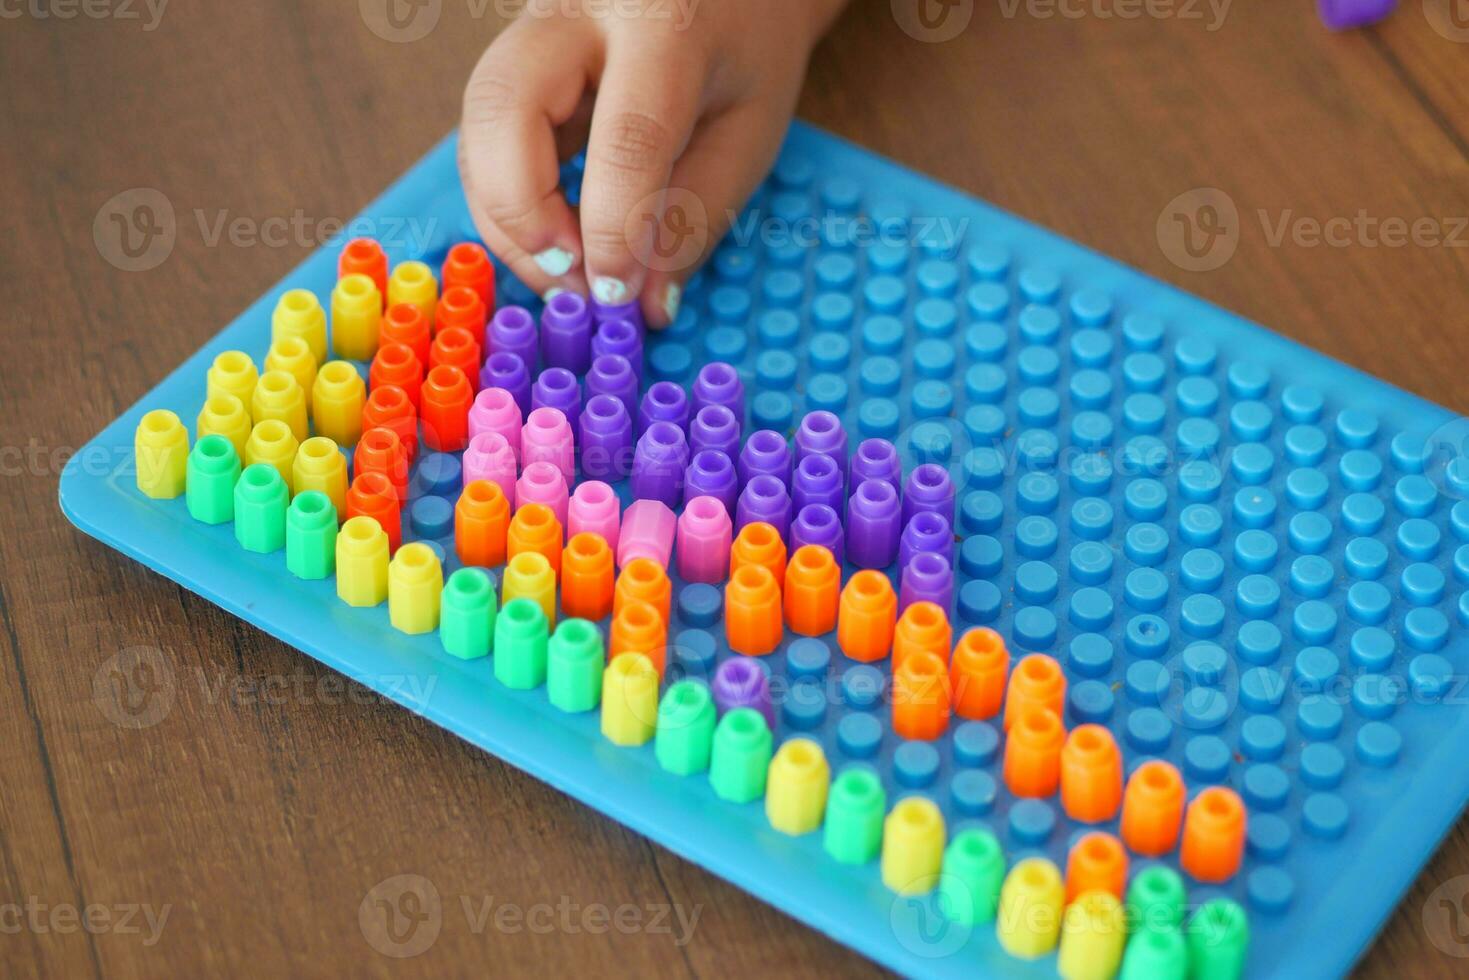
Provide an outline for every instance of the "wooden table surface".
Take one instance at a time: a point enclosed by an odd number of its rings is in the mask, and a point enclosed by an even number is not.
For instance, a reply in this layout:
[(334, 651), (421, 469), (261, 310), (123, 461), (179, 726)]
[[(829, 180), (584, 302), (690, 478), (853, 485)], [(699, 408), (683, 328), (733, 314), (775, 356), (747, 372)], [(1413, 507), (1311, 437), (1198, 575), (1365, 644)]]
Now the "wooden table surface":
[[(878, 973), (872, 964), (617, 824), (364, 690), (70, 528), (55, 504), (58, 464), (309, 253), (309, 235), (262, 243), (215, 233), (221, 220), (347, 219), (455, 124), (463, 80), (500, 23), (496, 3), (444, 0), (437, 28), (416, 43), (390, 43), (368, 30), (354, 2), (169, 3), (156, 21), (141, 1), (97, 0), (88, 16), (64, 0), (29, 0), (0, 19), (0, 159), (5, 164), (0, 419), (0, 968), (4, 976), (339, 975), (614, 972), (720, 975), (760, 968), (785, 974)], [(1460, 412), (1468, 410), (1466, 300), (1469, 290), (1469, 48), (1451, 21), (1411, 0), (1382, 28), (1334, 36), (1322, 28), (1308, 0), (1235, 0), (1224, 16), (1110, 19), (1111, 3), (1073, 2), (1074, 19), (1030, 0), (959, 0), (949, 16), (970, 21), (946, 43), (920, 43), (898, 30), (885, 0), (858, 0), (813, 59), (801, 116)], [(1461, 968), (1463, 924), (1422, 915), (1430, 892), (1469, 870), (1469, 823), (1459, 822), (1365, 958), (1365, 973), (1428, 976)], [(377, 884), (400, 874), (430, 880), (442, 900), (441, 929), (427, 952), (402, 960), (380, 954), (359, 926), (359, 909)], [(1233, 258), (1213, 271), (1185, 272), (1159, 242), (1158, 219), (1178, 195), (1203, 186), (1224, 190), (1241, 215)], [(161, 191), (177, 214), (176, 245), (148, 272), (117, 269), (93, 220), (116, 193), (135, 187)], [(149, 648), (174, 687), (167, 709), (146, 728), (110, 722), (108, 668), (123, 649)], [(1432, 218), (1447, 241), (1374, 247), (1363, 232), (1318, 245), (1296, 220)], [(671, 905), (697, 928), (650, 928), (653, 905)]]

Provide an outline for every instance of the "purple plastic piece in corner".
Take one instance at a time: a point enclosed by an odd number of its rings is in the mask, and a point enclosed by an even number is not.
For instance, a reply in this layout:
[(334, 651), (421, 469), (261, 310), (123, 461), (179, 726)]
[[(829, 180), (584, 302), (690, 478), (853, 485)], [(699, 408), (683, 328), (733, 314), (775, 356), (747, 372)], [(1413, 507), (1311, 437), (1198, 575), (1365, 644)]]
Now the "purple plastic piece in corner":
[(786, 439), (774, 430), (762, 429), (750, 434), (737, 460), (737, 470), (741, 488), (757, 475), (771, 475), (784, 485), (789, 486), (793, 475), (793, 457)]
[(735, 466), (722, 451), (705, 449), (694, 453), (685, 475), (685, 497), (691, 500), (698, 496), (709, 496), (719, 500), (732, 520), (735, 513), (738, 496), (738, 489)]
[(729, 409), (721, 405), (708, 405), (698, 411), (690, 424), (689, 438), (692, 451), (697, 453), (705, 449), (718, 450), (732, 460), (738, 455), (741, 435), (738, 421)]
[(632, 427), (631, 418), (621, 401), (609, 395), (599, 394), (589, 399), (581, 415), (579, 438), (576, 444), (581, 456), (581, 468), (583, 477), (611, 482), (625, 478), (630, 472), (633, 456)]
[(755, 659), (742, 656), (733, 656), (721, 663), (715, 672), (711, 687), (716, 706), (722, 714), (734, 708), (747, 707), (759, 711), (773, 730), (774, 718), (768, 679), (764, 669)]
[(1334, 30), (1341, 30), (1367, 26), (1383, 20), (1393, 12), (1396, 6), (1396, 0), (1318, 0), (1318, 10), (1320, 17), (1327, 27)]
[(902, 518), (905, 525), (919, 512), (928, 511), (938, 513), (953, 527), (955, 504), (955, 489), (947, 469), (938, 464), (929, 463), (917, 466), (909, 476), (903, 491)]
[(546, 303), (541, 316), (540, 350), (543, 361), (548, 367), (564, 368), (578, 375), (585, 374), (590, 365), (593, 327), (591, 312), (585, 298), (573, 292), (560, 292)]
[(538, 339), (535, 321), (528, 310), (517, 306), (506, 306), (496, 311), (487, 329), (486, 347), (492, 354), (502, 352), (515, 354), (520, 358), (528, 374), (537, 370)]
[(932, 601), (947, 613), (951, 614), (953, 598), (953, 573), (951, 563), (940, 555), (932, 553), (918, 554), (902, 571), (899, 592), (899, 614), (915, 601)]
[(586, 392), (588, 400), (594, 395), (605, 394), (615, 397), (624, 404), (630, 419), (637, 409), (637, 396), (638, 380), (630, 364), (624, 356), (612, 354), (604, 354), (593, 359), (591, 366), (585, 377)]
[(525, 363), (519, 355), (506, 351), (498, 351), (489, 356), (481, 371), (481, 388), (494, 387), (503, 389), (511, 394), (523, 416), (531, 412), (531, 380)]
[(591, 342), (591, 353), (594, 364), (597, 358), (607, 355), (617, 355), (627, 359), (640, 385), (642, 380), (643, 348), (642, 330), (634, 323), (627, 320), (608, 320), (597, 327)]
[(743, 385), (735, 368), (727, 362), (709, 362), (701, 368), (692, 386), (692, 409), (695, 414), (707, 405), (722, 405), (731, 411), (739, 423), (742, 432), (745, 415), (745, 399)]
[(838, 511), (825, 504), (817, 503), (800, 508), (791, 526), (789, 549), (791, 553), (806, 545), (817, 545), (829, 549), (839, 566), (845, 560), (844, 533)]
[(634, 499), (653, 499), (661, 502), (671, 509), (677, 509), (682, 502), (685, 472), (689, 461), (689, 451), (683, 430), (671, 422), (659, 421), (653, 423), (637, 441), (631, 472), (631, 488)]
[(581, 391), (575, 375), (569, 369), (553, 367), (544, 369), (532, 385), (531, 394), (532, 410), (541, 407), (551, 407), (561, 411), (575, 432), (578, 425), (582, 408)]
[(829, 411), (819, 410), (805, 414), (795, 434), (795, 455), (798, 462), (809, 455), (818, 454), (830, 456), (839, 466), (844, 476), (848, 465), (848, 438), (839, 418)]
[(897, 492), (890, 484), (879, 480), (867, 480), (860, 485), (847, 503), (846, 542), (847, 559), (859, 568), (870, 569), (885, 569), (896, 560), (901, 527), (901, 509)]
[(653, 384), (643, 396), (638, 412), (638, 430), (640, 434), (646, 432), (653, 423), (661, 421), (669, 422), (684, 430), (688, 428), (689, 414), (688, 397), (683, 388), (673, 382), (661, 381)]
[(930, 511), (921, 511), (913, 516), (905, 525), (900, 538), (898, 562), (900, 568), (906, 568), (916, 555), (923, 553), (933, 553), (941, 555), (952, 565), (954, 548), (954, 538), (951, 526), (940, 514)]
[(768, 475), (758, 475), (747, 483), (736, 502), (735, 529), (737, 535), (748, 523), (763, 522), (773, 525), (783, 540), (788, 539), (792, 513), (792, 501), (784, 485), (775, 477)]
[(850, 467), (849, 492), (854, 491), (863, 480), (875, 479), (887, 481), (897, 490), (901, 490), (902, 476), (901, 463), (895, 446), (887, 440), (879, 438), (870, 438), (859, 443), (851, 460)]
[(792, 479), (791, 494), (795, 510), (799, 511), (811, 504), (825, 504), (834, 510), (845, 505), (846, 500), (845, 485), (842, 472), (835, 461), (822, 453), (805, 457), (796, 465)]
[(590, 303), (591, 314), (593, 319), (598, 326), (616, 320), (622, 320), (630, 322), (642, 330), (644, 325), (639, 302), (635, 299), (622, 304), (610, 305), (601, 303), (594, 298)]

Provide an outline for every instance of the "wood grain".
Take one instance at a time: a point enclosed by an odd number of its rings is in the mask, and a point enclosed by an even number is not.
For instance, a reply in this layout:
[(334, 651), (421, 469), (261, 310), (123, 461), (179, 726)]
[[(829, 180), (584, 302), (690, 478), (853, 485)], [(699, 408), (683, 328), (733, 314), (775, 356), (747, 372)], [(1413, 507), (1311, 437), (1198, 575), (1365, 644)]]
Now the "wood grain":
[[(131, 933), (23, 929), (0, 938), (0, 974), (22, 976), (561, 974), (590, 970), (679, 975), (879, 973), (870, 963), (613, 822), (366, 692), (69, 528), (54, 503), (58, 463), (308, 254), (310, 242), (244, 247), (211, 242), (197, 216), (349, 218), (456, 122), (461, 84), (500, 22), (450, 0), (434, 33), (417, 43), (389, 44), (365, 28), (351, 2), (170, 3), (153, 31), (133, 20), (25, 16), (0, 21), (0, 144), (8, 233), (0, 242), (7, 324), (0, 332), (0, 626), (0, 902), (171, 908), (157, 943)], [(1192, 21), (1040, 18), (983, 0), (957, 39), (921, 44), (897, 30), (885, 0), (859, 0), (815, 54), (800, 111), (810, 120), (1461, 412), (1467, 410), (1469, 249), (1273, 246), (1256, 215), (1415, 217), (1469, 216), (1465, 46), (1439, 36), (1412, 2), (1380, 30), (1334, 35), (1320, 28), (1310, 4), (1236, 0), (1217, 31)], [(166, 262), (146, 273), (124, 273), (105, 262), (92, 241), (92, 221), (103, 201), (128, 187), (157, 187), (177, 209), (179, 240)], [(1242, 213), (1238, 253), (1213, 273), (1185, 273), (1163, 255), (1153, 229), (1162, 208), (1195, 186), (1226, 190)], [(1430, 943), (1419, 914), (1429, 892), (1469, 864), (1469, 836), (1460, 822), (1361, 965), (1363, 973), (1434, 977), (1461, 965)], [(479, 928), (460, 902), (529, 905), (673, 906), (700, 914), (691, 942), (658, 932)], [(358, 929), (358, 907), (374, 884), (401, 873), (432, 880), (443, 902), (443, 930), (427, 953), (402, 961), (378, 954)], [(167, 716), (141, 731), (111, 724), (93, 692), (96, 675), (120, 649), (157, 648), (175, 685)]]

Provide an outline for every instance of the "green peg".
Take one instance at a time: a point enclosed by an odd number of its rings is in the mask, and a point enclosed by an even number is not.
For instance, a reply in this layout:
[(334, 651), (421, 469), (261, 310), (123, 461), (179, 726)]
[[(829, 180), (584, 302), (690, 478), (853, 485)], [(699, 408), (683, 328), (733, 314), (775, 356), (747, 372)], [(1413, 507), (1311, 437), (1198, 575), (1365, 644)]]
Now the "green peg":
[(480, 568), (466, 567), (455, 571), (447, 580), (441, 595), (440, 622), (439, 628), (441, 642), (447, 652), (456, 657), (467, 660), (487, 656), (490, 652), (495, 625), (497, 600), (490, 577)]
[(885, 794), (879, 778), (870, 769), (854, 767), (845, 770), (835, 779), (829, 792), (823, 838), (824, 849), (836, 861), (847, 864), (863, 864), (876, 858), (880, 850), (886, 806)]
[(288, 570), (296, 577), (307, 580), (325, 579), (333, 574), (335, 569), (335, 543), (338, 528), (336, 510), (326, 495), (317, 491), (307, 491), (298, 494), (291, 503), (286, 520), (286, 560)]
[(1134, 932), (1126, 946), (1118, 980), (1184, 980), (1188, 972), (1188, 953), (1183, 936), (1177, 928), (1157, 928), (1147, 927)]
[(716, 721), (716, 710), (709, 688), (698, 681), (684, 680), (669, 686), (659, 706), (655, 744), (655, 755), (662, 768), (679, 775), (688, 775), (703, 771), (709, 766)]
[(284, 480), (277, 469), (269, 464), (258, 463), (245, 468), (234, 488), (235, 533), (238, 542), (245, 550), (260, 553), (271, 553), (284, 547), (288, 491)]
[(1240, 905), (1230, 899), (1216, 899), (1204, 903), (1195, 913), (1187, 927), (1187, 943), (1189, 952), (1190, 976), (1199, 980), (1233, 980), (1242, 974), (1249, 940), (1249, 928), (1247, 914)]
[(773, 738), (763, 716), (754, 708), (740, 707), (728, 711), (720, 721), (715, 731), (711, 754), (710, 781), (716, 795), (729, 802), (744, 803), (758, 799), (764, 794), (768, 768), (773, 752)]
[(1187, 895), (1184, 881), (1178, 873), (1165, 865), (1153, 864), (1139, 870), (1127, 891), (1126, 902), (1130, 927), (1135, 931), (1142, 929), (1178, 929), (1182, 923)]
[(494, 675), (502, 685), (517, 690), (530, 690), (542, 685), (546, 681), (549, 626), (544, 611), (535, 600), (525, 597), (518, 597), (507, 602), (496, 618), (494, 633)]
[(961, 831), (952, 839), (944, 854), (939, 890), (940, 907), (951, 920), (970, 926), (993, 920), (997, 910), (1000, 890), (1005, 876), (1006, 862), (999, 840), (991, 832), (975, 829)]
[(565, 712), (578, 713), (595, 709), (600, 702), (605, 662), (605, 648), (601, 634), (593, 623), (585, 619), (571, 618), (560, 622), (549, 642), (547, 682), (549, 699), (552, 705)]
[(198, 440), (188, 457), (186, 469), (186, 506), (194, 520), (207, 524), (216, 525), (231, 521), (234, 517), (234, 490), (241, 471), (241, 463), (233, 445), (225, 436), (215, 434), (205, 436)]

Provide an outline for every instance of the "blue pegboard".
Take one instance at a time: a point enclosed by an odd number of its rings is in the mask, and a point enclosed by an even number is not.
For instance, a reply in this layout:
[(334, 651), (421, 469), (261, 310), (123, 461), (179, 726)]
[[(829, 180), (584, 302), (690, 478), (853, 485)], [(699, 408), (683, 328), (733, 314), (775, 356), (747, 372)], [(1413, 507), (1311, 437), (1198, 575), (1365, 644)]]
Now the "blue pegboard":
[[(1249, 844), (1242, 873), (1223, 887), (1192, 886), (1191, 901), (1227, 894), (1250, 911), (1250, 974), (1296, 977), (1340, 974), (1359, 956), (1469, 797), (1462, 702), (1469, 565), (1468, 463), (1423, 466), (1450, 413), (812, 128), (795, 126), (776, 169), (706, 269), (690, 286), (678, 323), (648, 341), (646, 379), (688, 380), (703, 361), (728, 360), (742, 369), (753, 425), (788, 429), (813, 407), (840, 412), (854, 438), (877, 434), (897, 441), (906, 463), (946, 462), (960, 485), (957, 629), (988, 623), (1018, 650), (1053, 653), (1068, 672), (1067, 724), (1097, 720), (1114, 730), (1129, 766), (1158, 755), (1182, 769), (1191, 791), (1212, 782), (1234, 786), (1250, 808)], [(407, 637), (390, 629), (385, 608), (354, 610), (336, 600), (332, 583), (291, 580), (282, 557), (240, 551), (229, 528), (193, 523), (182, 501), (148, 501), (132, 485), (131, 435), (145, 410), (171, 408), (193, 428), (209, 362), (227, 348), (265, 355), (271, 310), (284, 290), (301, 286), (327, 297), (341, 243), (319, 250), (100, 434), (62, 474), (60, 504), (80, 528), (296, 647), (895, 969), (920, 976), (1052, 976), (1054, 957), (1024, 963), (1002, 953), (989, 926), (970, 931), (944, 922), (930, 899), (898, 899), (880, 884), (876, 863), (852, 869), (825, 858), (817, 834), (792, 840), (769, 829), (761, 806), (719, 802), (702, 777), (676, 778), (657, 768), (651, 746), (620, 750), (599, 737), (597, 715), (563, 716), (538, 692), (511, 692), (494, 683), (489, 661), (462, 662), (442, 652), (435, 636)], [(998, 734), (989, 723), (955, 724), (939, 743), (900, 745), (869, 685), (877, 668), (848, 662), (833, 642), (788, 639), (764, 664), (786, 683), (777, 739), (802, 728), (821, 740), (834, 767), (873, 765), (891, 794), (927, 793), (941, 805), (950, 827), (989, 825), (1011, 858), (1041, 852), (1061, 864), (1076, 833), (1054, 800), (1015, 802), (999, 780)], [(367, 221), (415, 215), (433, 231), (425, 246), (389, 248), (391, 261), (420, 257), (436, 267), (453, 241), (474, 237), (457, 179), (451, 136), (363, 213)], [(678, 582), (670, 677), (707, 674), (727, 653), (706, 587), (683, 593)], [(500, 302), (539, 303), (503, 275)]]

